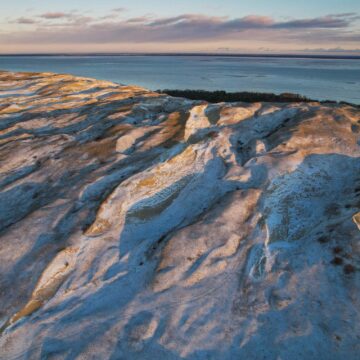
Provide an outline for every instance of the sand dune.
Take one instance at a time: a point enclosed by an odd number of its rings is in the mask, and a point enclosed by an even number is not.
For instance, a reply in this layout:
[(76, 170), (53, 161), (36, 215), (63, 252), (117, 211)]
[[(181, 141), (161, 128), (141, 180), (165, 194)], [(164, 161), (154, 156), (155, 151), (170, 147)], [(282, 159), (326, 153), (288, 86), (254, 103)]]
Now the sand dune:
[(210, 104), (161, 95), (136, 86), (127, 86), (68, 75), (0, 72), (0, 359), (357, 359), (360, 352), (360, 159), (360, 110), (347, 105), (327, 105), (316, 103), (232, 103)]

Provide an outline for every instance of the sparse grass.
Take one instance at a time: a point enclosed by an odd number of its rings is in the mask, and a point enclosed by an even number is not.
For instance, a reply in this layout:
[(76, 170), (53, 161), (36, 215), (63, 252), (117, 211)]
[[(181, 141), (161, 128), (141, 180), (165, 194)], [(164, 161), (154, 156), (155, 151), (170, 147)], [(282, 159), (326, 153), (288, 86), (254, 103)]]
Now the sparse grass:
[(343, 269), (344, 273), (348, 275), (349, 274), (351, 274), (355, 272), (355, 268), (354, 266), (350, 264), (346, 264)]
[(321, 235), (318, 239), (318, 242), (321, 243), (325, 243), (329, 242), (328, 236), (327, 238), (324, 234), (322, 237)]
[(331, 264), (335, 265), (336, 266), (342, 265), (343, 263), (343, 259), (339, 257), (334, 257), (331, 262)]
[(343, 247), (337, 246), (333, 248), (333, 252), (334, 254), (338, 254), (342, 252), (343, 249), (341, 248)]
[[(266, 218), (263, 216), (261, 216), (258, 221), (258, 224), (261, 229), (264, 229), (266, 224)], [(238, 190), (240, 189), (238, 188), (237, 188)]]
[(214, 138), (218, 137), (218, 132), (214, 131), (212, 131), (207, 134), (208, 137), (213, 139)]
[(90, 142), (83, 145), (79, 147), (81, 153), (86, 153), (91, 157), (95, 157), (99, 159), (101, 162), (101, 160), (106, 162), (111, 156), (115, 151), (116, 147), (116, 140), (111, 138), (107, 139), (101, 139), (100, 137), (96, 141)]

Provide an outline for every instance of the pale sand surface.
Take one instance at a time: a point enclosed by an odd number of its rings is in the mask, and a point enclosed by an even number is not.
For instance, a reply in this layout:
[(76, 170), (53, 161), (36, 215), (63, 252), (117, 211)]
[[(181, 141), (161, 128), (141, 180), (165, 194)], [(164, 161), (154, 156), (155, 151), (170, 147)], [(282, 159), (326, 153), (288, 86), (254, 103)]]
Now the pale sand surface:
[(0, 328), (0, 359), (358, 359), (360, 351), (360, 150), (359, 146), (360, 114), (358, 109), (347, 105), (244, 103), (210, 104), (160, 95), (140, 87), (126, 86), (67, 75), (0, 72)]

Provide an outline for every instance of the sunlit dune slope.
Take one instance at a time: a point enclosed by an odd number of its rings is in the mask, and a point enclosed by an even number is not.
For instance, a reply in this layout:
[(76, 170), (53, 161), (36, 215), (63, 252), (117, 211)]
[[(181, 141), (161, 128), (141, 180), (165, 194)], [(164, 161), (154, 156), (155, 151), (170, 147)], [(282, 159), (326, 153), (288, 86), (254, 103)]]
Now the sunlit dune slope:
[(327, 105), (316, 103), (229, 103), (211, 104), (158, 94), (136, 86), (126, 86), (67, 75), (0, 72), (0, 359), (358, 359), (360, 351), (360, 110), (348, 105)]

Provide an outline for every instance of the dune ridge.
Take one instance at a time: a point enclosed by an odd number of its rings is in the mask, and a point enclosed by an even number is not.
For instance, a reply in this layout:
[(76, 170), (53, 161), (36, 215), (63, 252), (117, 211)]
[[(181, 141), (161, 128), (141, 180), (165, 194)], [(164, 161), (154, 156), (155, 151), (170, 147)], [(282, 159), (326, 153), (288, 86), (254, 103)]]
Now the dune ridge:
[(316, 102), (282, 103), (210, 103), (172, 97), (139, 87), (52, 73), (16, 73), (1, 71), (0, 77), (0, 359), (309, 359), (357, 359), (360, 349), (360, 138), (360, 109), (347, 104), (323, 104)]

